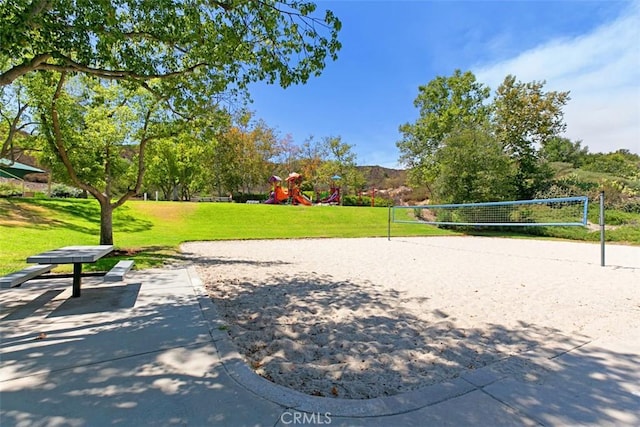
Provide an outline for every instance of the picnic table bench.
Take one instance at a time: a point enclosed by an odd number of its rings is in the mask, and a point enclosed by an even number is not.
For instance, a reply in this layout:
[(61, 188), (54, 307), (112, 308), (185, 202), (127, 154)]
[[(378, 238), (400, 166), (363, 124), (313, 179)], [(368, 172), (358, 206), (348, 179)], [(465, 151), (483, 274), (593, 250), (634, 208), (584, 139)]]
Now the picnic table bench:
[(121, 260), (108, 272), (105, 275), (103, 279), (106, 282), (115, 282), (123, 280), (126, 273), (133, 267), (134, 261), (132, 260)]
[[(21, 270), (2, 277), (0, 277), (0, 288), (18, 287), (28, 280), (39, 278), (46, 273), (50, 272), (57, 264), (74, 264), (73, 275), (73, 297), (79, 297), (81, 292), (80, 290), (82, 273), (82, 264), (87, 263), (93, 263), (104, 256), (113, 251), (113, 245), (100, 245), (96, 246), (69, 246), (41, 253), (27, 258), (27, 262), (39, 264), (29, 266)], [(129, 270), (133, 267), (134, 260), (120, 260), (111, 270), (104, 275), (104, 282), (110, 282), (121, 281)]]
[(2, 277), (0, 277), (0, 288), (7, 288), (20, 286), (23, 283), (38, 276), (51, 271), (55, 265), (51, 264), (41, 264), (39, 265), (33, 265), (21, 270)]
[(79, 297), (81, 293), (82, 264), (87, 263), (93, 263), (113, 251), (114, 245), (98, 245), (96, 246), (69, 246), (44, 252), (27, 258), (27, 263), (37, 263), (38, 265), (31, 266), (19, 271), (4, 277), (0, 280), (1, 287), (13, 287), (18, 286), (27, 281), (48, 272), (57, 264), (73, 264), (73, 286), (72, 297)]

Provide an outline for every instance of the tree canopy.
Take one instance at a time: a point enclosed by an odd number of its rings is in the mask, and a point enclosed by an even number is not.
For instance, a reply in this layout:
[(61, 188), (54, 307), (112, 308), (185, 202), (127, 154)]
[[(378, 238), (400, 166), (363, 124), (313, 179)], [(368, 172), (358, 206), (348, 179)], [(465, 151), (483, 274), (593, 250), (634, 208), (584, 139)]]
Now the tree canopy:
[(493, 107), (494, 113), (493, 124), (497, 138), (502, 142), (505, 152), (513, 161), (516, 167), (515, 186), (516, 190), (515, 197), (519, 199), (528, 199), (534, 196), (551, 176), (551, 172), (540, 157), (539, 149), (552, 139), (556, 137), (565, 130), (566, 126), (562, 109), (569, 99), (569, 92), (543, 91), (545, 81), (539, 82), (535, 81), (527, 83), (517, 81), (515, 76), (507, 75), (496, 91)]
[[(151, 79), (165, 79), (168, 85), (191, 87), (192, 92), (201, 93), (208, 87), (210, 93), (221, 93), (233, 86), (244, 88), (251, 81), (264, 80), (278, 83), (284, 87), (297, 83), (303, 83), (323, 69), (327, 58), (335, 59), (340, 46), (337, 37), (341, 24), (331, 11), (326, 11), (323, 18), (312, 17), (317, 7), (313, 3), (296, 0), (273, 1), (195, 0), (188, 1), (172, 0), (98, 0), (84, 1), (62, 0), (5, 0), (0, 11), (0, 41), (0, 86), (10, 84), (21, 76), (36, 70), (79, 72), (107, 79), (124, 80), (141, 84)], [(186, 74), (193, 75), (186, 86), (180, 79)]]
[[(400, 161), (409, 167), (412, 184), (435, 186), (431, 191), (442, 200), (484, 201), (488, 199), (500, 200), (506, 197), (522, 199), (532, 198), (552, 175), (540, 153), (541, 146), (551, 148), (559, 134), (565, 130), (562, 108), (569, 99), (569, 92), (544, 91), (544, 82), (522, 83), (509, 74), (496, 91), (493, 99), (489, 102), (490, 88), (478, 82), (472, 72), (456, 70), (451, 77), (439, 76), (419, 88), (414, 105), (419, 109), (419, 117), (415, 122), (401, 125), (402, 138), (397, 144), (401, 154)], [(486, 171), (501, 174), (511, 182), (495, 181)]]
[(397, 144), (401, 154), (400, 162), (406, 164), (410, 169), (410, 177), (413, 183), (431, 182), (437, 177), (439, 165), (436, 159), (436, 154), (445, 138), (456, 128), (463, 126), (480, 124), (488, 119), (489, 110), (483, 102), (490, 96), (490, 89), (477, 81), (473, 73), (457, 70), (449, 77), (439, 76), (432, 80), (426, 85), (420, 86), (414, 104), (419, 111), (419, 117), (415, 123), (407, 123), (400, 126), (402, 138)]

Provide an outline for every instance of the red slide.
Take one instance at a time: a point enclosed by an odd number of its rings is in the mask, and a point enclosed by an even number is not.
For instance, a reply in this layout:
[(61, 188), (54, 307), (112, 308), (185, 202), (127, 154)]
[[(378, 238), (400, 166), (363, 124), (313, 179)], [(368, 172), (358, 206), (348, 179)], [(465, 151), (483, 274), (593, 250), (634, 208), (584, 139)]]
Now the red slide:
[(309, 200), (306, 196), (298, 194), (297, 193), (294, 197), (295, 202), (304, 205), (311, 206), (312, 204), (311, 200)]

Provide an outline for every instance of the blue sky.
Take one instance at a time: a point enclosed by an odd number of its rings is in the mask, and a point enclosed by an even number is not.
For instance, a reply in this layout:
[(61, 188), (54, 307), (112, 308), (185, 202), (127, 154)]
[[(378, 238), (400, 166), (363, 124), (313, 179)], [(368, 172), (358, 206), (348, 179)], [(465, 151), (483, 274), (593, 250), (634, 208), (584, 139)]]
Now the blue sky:
[(328, 63), (322, 75), (311, 79), (307, 84), (287, 88), (259, 83), (250, 87), (253, 103), (248, 107), (283, 137), (289, 133), (297, 145), (309, 137), (340, 136), (344, 142), (353, 145), (360, 165), (376, 165), (399, 167), (396, 143), (401, 137), (398, 127), (417, 118), (417, 111), (413, 105), (419, 87), (437, 76), (449, 76), (457, 69), (472, 71), (480, 82), (495, 90), (507, 74), (511, 74), (523, 82), (546, 80), (546, 90), (571, 91), (571, 99), (564, 110), (567, 132), (563, 135), (573, 140), (582, 140), (591, 152), (609, 152), (623, 147), (640, 154), (640, 1), (317, 1), (319, 13), (330, 8), (344, 24), (339, 38), (343, 46), (337, 61)]

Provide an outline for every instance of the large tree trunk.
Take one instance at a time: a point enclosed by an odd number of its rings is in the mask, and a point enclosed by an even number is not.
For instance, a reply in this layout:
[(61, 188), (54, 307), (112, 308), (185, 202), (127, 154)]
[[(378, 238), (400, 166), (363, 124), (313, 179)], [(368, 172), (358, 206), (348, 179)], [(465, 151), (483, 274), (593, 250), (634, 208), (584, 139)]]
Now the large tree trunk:
[(101, 209), (100, 212), (100, 245), (113, 245), (113, 208), (112, 204), (108, 201), (99, 200)]

